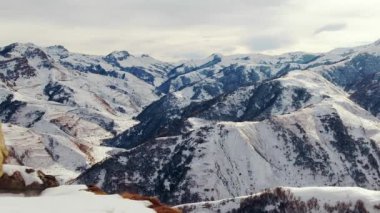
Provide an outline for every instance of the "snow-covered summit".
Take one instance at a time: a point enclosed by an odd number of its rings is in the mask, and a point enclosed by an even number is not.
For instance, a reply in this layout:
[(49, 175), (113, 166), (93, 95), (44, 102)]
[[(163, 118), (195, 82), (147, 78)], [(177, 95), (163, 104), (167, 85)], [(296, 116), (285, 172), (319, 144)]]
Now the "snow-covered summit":
[(115, 51), (111, 53), (106, 56), (106, 58), (115, 58), (117, 60), (124, 60), (128, 58), (128, 57), (132, 55), (127, 51)]

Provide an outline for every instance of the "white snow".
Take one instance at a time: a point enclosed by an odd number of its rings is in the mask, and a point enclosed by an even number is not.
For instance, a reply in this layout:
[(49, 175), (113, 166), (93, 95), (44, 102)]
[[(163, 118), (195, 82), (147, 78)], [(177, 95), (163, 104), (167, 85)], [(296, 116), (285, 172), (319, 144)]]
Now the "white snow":
[(27, 212), (36, 213), (34, 212), (43, 213), (53, 213), (51, 212), (60, 213), (129, 213), (133, 212), (144, 213), (151, 213), (155, 212), (153, 209), (147, 208), (152, 204), (148, 201), (139, 201), (124, 199), (118, 195), (96, 195), (90, 192), (85, 191), (87, 187), (82, 185), (75, 185), (71, 186), (62, 186), (54, 188), (49, 188), (42, 192), (41, 196), (35, 197), (25, 197), (5, 196), (1, 196), (0, 201), (0, 211), (8, 213), (23, 213)]
[[(367, 147), (370, 140), (379, 143), (380, 127), (379, 120), (349, 99), (348, 94), (317, 74), (309, 71), (294, 71), (275, 81), (279, 81), (284, 88), (282, 95), (271, 112), (271, 118), (262, 121), (232, 122), (211, 121), (198, 118), (189, 118), (188, 120), (191, 125), (190, 131), (195, 132), (189, 137), (193, 140), (198, 139), (197, 132), (204, 127), (212, 128), (209, 132), (202, 131), (204, 143), (194, 144), (196, 151), (192, 153), (193, 157), (186, 175), (186, 180), (194, 184), (188, 190), (204, 199), (221, 199), (256, 192), (281, 185), (288, 186), (308, 186), (312, 185), (321, 186), (331, 185), (348, 186), (357, 186), (356, 181), (347, 170), (351, 165), (337, 149), (331, 144), (335, 139), (332, 131), (326, 131), (321, 119), (336, 113), (342, 121), (354, 143), (366, 143)], [(312, 160), (315, 166), (319, 161), (328, 172), (327, 176), (319, 167), (315, 171), (307, 167), (308, 163), (297, 165), (296, 161), (298, 156), (302, 155), (304, 147), (297, 151), (292, 141), (294, 136), (298, 136), (302, 143), (311, 147), (310, 152), (304, 154)], [(223, 113), (228, 115), (229, 111), (238, 107), (242, 100), (248, 99), (237, 92), (223, 101), (224, 106), (213, 108), (216, 113)], [(292, 106), (292, 98), (294, 88), (303, 88), (313, 96), (303, 104), (298, 110)], [(378, 177), (375, 169), (366, 169), (359, 165), (357, 170), (364, 173), (368, 179), (364, 186), (373, 189), (380, 189), (378, 183)], [(357, 157), (364, 165), (369, 164), (368, 157), (363, 155)], [(179, 140), (178, 144), (188, 140), (188, 136)], [(276, 125), (284, 129), (276, 129)], [(324, 160), (322, 156), (328, 156)]]

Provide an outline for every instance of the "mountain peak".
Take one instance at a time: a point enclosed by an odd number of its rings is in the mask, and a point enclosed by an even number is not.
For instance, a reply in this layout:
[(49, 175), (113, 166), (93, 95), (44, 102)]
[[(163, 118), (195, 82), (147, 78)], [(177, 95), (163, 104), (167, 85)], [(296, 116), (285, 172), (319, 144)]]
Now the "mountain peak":
[(131, 56), (131, 54), (127, 51), (114, 51), (112, 52), (105, 57), (108, 58), (114, 58), (118, 60), (124, 60)]
[(212, 54), (208, 57), (215, 59), (220, 59), (224, 56), (220, 53), (214, 53)]
[(64, 58), (68, 57), (69, 53), (69, 52), (64, 46), (60, 45), (53, 45), (55, 46), (50, 46), (46, 48), (46, 50), (49, 54), (54, 56), (55, 55), (59, 56), (60, 58)]
[(151, 56), (147, 54), (142, 54), (141, 57), (144, 58), (151, 58)]
[(373, 44), (376, 46), (380, 46), (380, 39), (376, 40)]
[(58, 51), (62, 52), (61, 51), (65, 52), (69, 52), (68, 51), (64, 46), (60, 45), (55, 45), (47, 47), (48, 50), (53, 50)]
[(34, 44), (32, 43), (21, 43), (17, 42), (8, 45), (4, 47), (0, 50), (0, 55), (5, 57), (9, 57), (12, 55), (18, 57), (25, 56), (27, 57), (34, 56), (37, 54), (43, 55), (43, 57), (47, 57), (43, 50)]

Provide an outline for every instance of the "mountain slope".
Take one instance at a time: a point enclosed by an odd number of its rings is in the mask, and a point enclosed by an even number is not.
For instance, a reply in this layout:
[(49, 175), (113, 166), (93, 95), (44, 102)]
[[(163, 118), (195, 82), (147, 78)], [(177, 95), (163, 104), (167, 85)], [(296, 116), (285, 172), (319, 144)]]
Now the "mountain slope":
[[(142, 108), (158, 98), (154, 91), (154, 83), (159, 83), (165, 75), (166, 69), (170, 69), (170, 65), (147, 56), (141, 57), (136, 57), (124, 52), (114, 52), (104, 57), (78, 54), (68, 52), (63, 46), (55, 46), (43, 48), (30, 44), (15, 43), (0, 49), (0, 117), (5, 127), (6, 140), (12, 155), (10, 161), (20, 164), (44, 169), (51, 173), (59, 175), (62, 180), (75, 177), (85, 168), (109, 155), (107, 152), (115, 149), (99, 146), (102, 139), (109, 137), (130, 127), (134, 122), (132, 117), (140, 112)], [(140, 76), (146, 72), (153, 76), (149, 81)], [(125, 69), (139, 69), (139, 71), (129, 71)]]
[[(79, 177), (79, 182), (94, 183), (111, 192), (122, 190), (134, 190), (140, 193), (156, 195), (165, 202), (176, 204), (206, 200), (227, 198), (257, 192), (266, 188), (280, 185), (299, 186), (317, 185), (358, 186), (376, 189), (380, 187), (379, 176), (380, 152), (378, 144), (380, 140), (380, 125), (379, 120), (350, 100), (348, 94), (316, 73), (309, 71), (294, 71), (283, 77), (266, 82), (253, 90), (241, 90), (239, 104), (228, 101), (235, 97), (235, 93), (229, 94), (213, 104), (203, 103), (201, 108), (183, 109), (178, 119), (163, 126), (158, 135), (127, 152), (120, 153), (94, 166)], [(224, 116), (224, 111), (231, 112), (238, 110), (242, 113), (226, 113), (230, 115), (241, 115), (232, 118)], [(226, 104), (222, 107), (216, 107), (220, 103)], [(186, 112), (193, 109), (192, 113)], [(141, 115), (145, 113), (148, 108)]]

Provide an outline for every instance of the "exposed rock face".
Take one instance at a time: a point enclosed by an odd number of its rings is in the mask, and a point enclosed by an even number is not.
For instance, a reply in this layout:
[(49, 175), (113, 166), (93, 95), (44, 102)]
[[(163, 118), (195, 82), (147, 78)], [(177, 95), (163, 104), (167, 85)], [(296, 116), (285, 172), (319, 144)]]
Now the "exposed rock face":
[(377, 73), (371, 74), (370, 74), (366, 76), (363, 80), (358, 82), (355, 86), (357, 88), (354, 93), (349, 97), (356, 102), (361, 106), (372, 113), (374, 115), (380, 118), (380, 72)]
[[(148, 207), (153, 209), (158, 213), (181, 213), (182, 211), (176, 208), (173, 208), (161, 203), (159, 199), (155, 197), (151, 197), (145, 196), (139, 194), (135, 194), (127, 192), (120, 193), (120, 195), (125, 199), (135, 200), (142, 201), (148, 201), (152, 204)], [(87, 191), (92, 192), (98, 195), (106, 195), (108, 194), (96, 186), (90, 185), (92, 186), (87, 186)]]
[(0, 192), (7, 192), (11, 193), (15, 192), (22, 193), (27, 193), (31, 191), (37, 191), (35, 192), (41, 191), (47, 188), (59, 186), (58, 182), (54, 176), (44, 174), (42, 171), (27, 167), (13, 165), (9, 165), (5, 164), (4, 167), (4, 173), (0, 180)]
[(25, 58), (16, 58), (4, 61), (0, 61), (0, 69), (4, 71), (0, 73), (0, 79), (5, 82), (6, 82), (11, 85), (14, 85), (16, 81), (20, 78), (29, 78), (35, 76), (36, 76), (36, 69), (29, 65), (27, 59)]
[(70, 88), (60, 84), (57, 82), (48, 82), (50, 83), (46, 85), (44, 89), (44, 93), (47, 97), (48, 95), (48, 101), (53, 101), (64, 104), (71, 105), (76, 105), (75, 101), (72, 99), (74, 99), (73, 94), (74, 93), (73, 89)]
[(325, 73), (325, 77), (341, 86), (346, 90), (357, 90), (357, 83), (365, 79), (369, 76), (379, 72), (380, 62), (380, 56), (374, 55), (367, 53), (363, 53), (357, 55), (350, 60), (349, 60), (342, 66), (333, 67), (333, 68)]
[(44, 109), (41, 107), (37, 107), (29, 105), (25, 102), (23, 101), (15, 100), (13, 94), (10, 94), (6, 96), (4, 101), (0, 103), (0, 118), (3, 122), (8, 123), (19, 125), (28, 128), (32, 127), (36, 122), (40, 121), (45, 113)]

